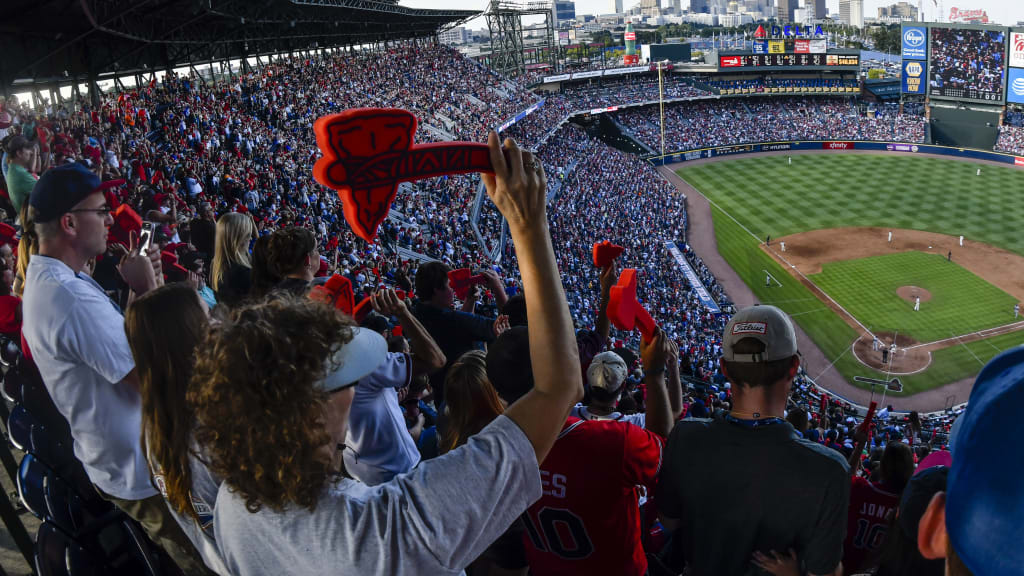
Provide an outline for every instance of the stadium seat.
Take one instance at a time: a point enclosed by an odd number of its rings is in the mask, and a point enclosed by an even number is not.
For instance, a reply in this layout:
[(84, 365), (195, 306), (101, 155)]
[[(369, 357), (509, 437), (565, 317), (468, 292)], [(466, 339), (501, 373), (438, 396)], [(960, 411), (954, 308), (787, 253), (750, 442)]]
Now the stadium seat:
[(7, 370), (3, 377), (3, 385), (0, 389), (0, 393), (7, 402), (18, 403), (22, 402), (22, 391), (24, 380), (17, 367), (11, 366)]
[(18, 492), (22, 502), (28, 511), (38, 518), (45, 519), (47, 512), (45, 493), (45, 486), (48, 476), (49, 468), (32, 454), (28, 453), (23, 456), (18, 472), (17, 483)]
[(19, 450), (27, 452), (32, 449), (32, 429), (41, 425), (22, 405), (18, 404), (14, 408), (11, 413), (7, 423), (9, 439), (12, 445)]
[(69, 575), (68, 563), (70, 547), (82, 548), (51, 522), (47, 521), (42, 523), (37, 532), (35, 548), (35, 571), (41, 576), (65, 576)]

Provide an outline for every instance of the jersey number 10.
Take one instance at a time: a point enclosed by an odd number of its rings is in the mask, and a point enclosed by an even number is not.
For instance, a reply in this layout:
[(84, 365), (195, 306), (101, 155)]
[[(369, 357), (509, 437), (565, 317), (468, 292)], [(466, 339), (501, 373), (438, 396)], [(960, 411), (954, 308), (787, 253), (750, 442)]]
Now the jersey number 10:
[(594, 547), (580, 518), (567, 509), (558, 509), (545, 507), (540, 510), (535, 519), (530, 513), (526, 514), (525, 526), (531, 543), (537, 550), (549, 552), (567, 560), (578, 560), (588, 557), (594, 551)]

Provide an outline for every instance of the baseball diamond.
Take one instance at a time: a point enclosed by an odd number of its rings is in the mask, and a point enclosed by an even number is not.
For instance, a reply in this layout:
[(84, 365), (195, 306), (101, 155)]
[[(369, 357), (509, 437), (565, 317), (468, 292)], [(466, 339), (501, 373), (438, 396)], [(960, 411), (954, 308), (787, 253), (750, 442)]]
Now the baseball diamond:
[[(907, 396), (959, 382), (968, 384), (981, 366), (1001, 351), (1024, 343), (1024, 323), (1015, 323), (1013, 305), (1024, 299), (1024, 238), (1015, 233), (1024, 225), (1024, 208), (1013, 196), (1024, 187), (1024, 171), (992, 166), (976, 176), (976, 163), (927, 157), (860, 154), (815, 154), (786, 156), (768, 155), (685, 166), (676, 173), (710, 201), (718, 252), (761, 302), (776, 305), (788, 312), (822, 352), (827, 364), (807, 367), (812, 377), (819, 378), (833, 371), (852, 384), (854, 375), (880, 379), (901, 374)], [(871, 342), (876, 335), (887, 348), (895, 338), (899, 352), (885, 365)], [(765, 274), (797, 280), (765, 286)], [(765, 247), (764, 238), (771, 235), (773, 244)], [(916, 298), (921, 300), (920, 311), (913, 310)]]

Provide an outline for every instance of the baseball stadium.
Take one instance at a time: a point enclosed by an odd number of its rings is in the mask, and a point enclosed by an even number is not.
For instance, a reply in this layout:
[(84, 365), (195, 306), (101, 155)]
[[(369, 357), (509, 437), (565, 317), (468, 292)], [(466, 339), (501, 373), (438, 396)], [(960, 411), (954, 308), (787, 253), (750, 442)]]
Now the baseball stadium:
[(1005, 440), (1024, 434), (1017, 410), (1024, 398), (1024, 203), (1024, 29), (990, 22), (986, 11), (929, 7), (934, 19), (887, 16), (914, 6), (885, 7), (865, 26), (860, 1), (772, 0), (642, 2), (594, 15), (568, 0), (490, 0), (472, 9), (436, 0), (191, 0), (13, 0), (0, 39), (0, 381), (0, 485), (0, 575), (177, 574), (729, 575), (1000, 575), (1021, 573), (1024, 503)]

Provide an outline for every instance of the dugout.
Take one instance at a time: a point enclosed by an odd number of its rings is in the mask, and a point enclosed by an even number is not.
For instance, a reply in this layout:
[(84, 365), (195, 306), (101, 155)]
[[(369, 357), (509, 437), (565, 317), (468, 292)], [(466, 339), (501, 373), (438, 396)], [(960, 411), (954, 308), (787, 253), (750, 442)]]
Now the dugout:
[(967, 107), (963, 105), (932, 105), (929, 124), (931, 137), (929, 143), (937, 145), (988, 150), (992, 150), (998, 137), (998, 128), (1001, 114), (997, 108)]

